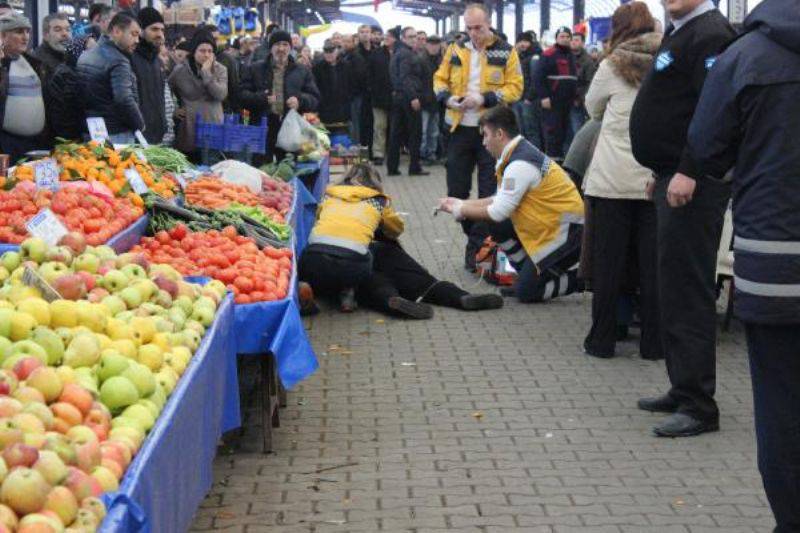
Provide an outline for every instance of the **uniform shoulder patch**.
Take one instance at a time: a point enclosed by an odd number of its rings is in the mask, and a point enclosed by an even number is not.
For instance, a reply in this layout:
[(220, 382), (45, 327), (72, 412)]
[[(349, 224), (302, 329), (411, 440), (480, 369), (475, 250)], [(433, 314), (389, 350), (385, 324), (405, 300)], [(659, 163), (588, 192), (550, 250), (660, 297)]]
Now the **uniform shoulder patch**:
[(666, 50), (658, 54), (655, 63), (655, 67), (656, 71), (662, 71), (669, 67), (674, 61), (674, 58), (670, 50)]
[(710, 70), (713, 66), (716, 61), (717, 57), (718, 56), (712, 56), (705, 59), (705, 68), (706, 70)]

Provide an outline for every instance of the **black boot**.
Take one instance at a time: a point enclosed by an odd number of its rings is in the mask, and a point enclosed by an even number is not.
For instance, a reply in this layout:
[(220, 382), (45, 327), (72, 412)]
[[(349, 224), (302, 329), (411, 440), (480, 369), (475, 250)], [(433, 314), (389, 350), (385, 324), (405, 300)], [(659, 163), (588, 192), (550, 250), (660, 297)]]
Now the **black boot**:
[(407, 318), (422, 320), (423, 319), (429, 319), (433, 317), (433, 307), (427, 304), (415, 302), (398, 296), (389, 298), (388, 305), (389, 309), (395, 313)]
[(339, 296), (340, 306), (340, 310), (345, 313), (349, 313), (354, 312), (358, 308), (355, 295), (355, 290), (351, 288), (341, 291)]
[(502, 296), (492, 293), (485, 294), (469, 294), (465, 295), (460, 298), (461, 308), (466, 311), (473, 311), (497, 309), (502, 308), (504, 304)]

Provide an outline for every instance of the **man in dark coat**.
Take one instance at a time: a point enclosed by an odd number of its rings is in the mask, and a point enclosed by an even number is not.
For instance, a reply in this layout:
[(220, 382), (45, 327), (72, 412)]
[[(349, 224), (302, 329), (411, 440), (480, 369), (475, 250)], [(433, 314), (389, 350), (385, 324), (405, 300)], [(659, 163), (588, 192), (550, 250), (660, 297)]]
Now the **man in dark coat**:
[(577, 71), (574, 58), (570, 46), (572, 34), (569, 28), (563, 27), (556, 31), (556, 44), (544, 52), (533, 75), (536, 92), (536, 96), (540, 101), (543, 112), (543, 123), (547, 155), (559, 160), (564, 157), (564, 145), (570, 122), (570, 116), (577, 93)]
[(575, 32), (572, 37), (571, 47), (575, 60), (577, 72), (577, 92), (576, 97), (570, 118), (570, 126), (566, 141), (565, 150), (568, 150), (570, 143), (577, 132), (588, 119), (588, 114), (585, 107), (585, 98), (597, 69), (598, 65), (586, 49), (585, 42), (585, 35)]
[(540, 130), (541, 126), (540, 121), (541, 117), (540, 102), (535, 99), (535, 91), (532, 70), (534, 59), (538, 60), (543, 53), (541, 47), (536, 39), (536, 34), (530, 30), (519, 35), (515, 46), (518, 52), (524, 80), (523, 97), (512, 106), (518, 119), (523, 136), (536, 147), (542, 149), (542, 143)]
[[(241, 106), (236, 97), (240, 88), (240, 65), (236, 58), (226, 52), (224, 45), (219, 45), (220, 41), (220, 34), (219, 29), (215, 26), (209, 26), (206, 31), (210, 31), (216, 45), (216, 60), (221, 64), (226, 67), (228, 75), (228, 95), (223, 103), (224, 113), (239, 113)], [(252, 61), (255, 62), (255, 55)]]
[(412, 50), (417, 40), (415, 28), (407, 27), (402, 30), (401, 39), (396, 45), (395, 52), (390, 64), (390, 72), (393, 89), (392, 93), (391, 130), (387, 163), (387, 175), (392, 176), (399, 175), (399, 161), (401, 144), (405, 144), (409, 150), (410, 159), (408, 175), (412, 176), (430, 174), (422, 169), (420, 155), (422, 127), (421, 113), (425, 79), (425, 68), (421, 56)]
[(239, 103), (251, 112), (251, 124), (258, 124), (265, 114), (269, 121), (268, 144), (268, 159), (276, 155), (280, 160), (285, 153), (276, 149), (277, 137), (282, 121), (289, 109), (293, 109), (300, 113), (316, 111), (319, 104), (320, 94), (311, 71), (298, 63), (290, 56), (291, 48), (291, 36), (283, 30), (276, 30), (270, 35), (269, 42), (271, 54), (267, 60), (254, 63), (248, 68), (244, 70), (239, 90)]
[[(751, 370), (759, 467), (767, 497), (777, 523), (776, 533), (800, 531), (800, 359), (800, 278), (798, 269), (800, 238), (800, 146), (786, 135), (800, 130), (800, 13), (798, 0), (767, 0), (756, 7), (744, 22), (744, 34), (718, 57), (709, 57), (710, 70), (688, 132), (688, 152), (696, 164), (697, 190), (704, 181), (720, 180), (733, 167), (733, 201), (735, 294), (734, 310), (745, 325)], [(672, 190), (672, 205), (693, 205), (694, 190)]]
[[(659, 307), (666, 365), (671, 387), (667, 394), (654, 398), (642, 398), (638, 407), (648, 411), (671, 413), (653, 430), (657, 436), (668, 437), (692, 436), (719, 429), (719, 410), (714, 398), (716, 381), (716, 263), (725, 209), (728, 204), (730, 189), (726, 184), (707, 180), (697, 183), (698, 172), (686, 145), (687, 134), (707, 73), (716, 57), (735, 36), (735, 31), (710, 0), (681, 0), (666, 4), (671, 20), (653, 66), (643, 81), (631, 111), (630, 134), (633, 155), (639, 163), (651, 170), (656, 177), (653, 195), (657, 213), (657, 230)], [(668, 201), (678, 190), (696, 184), (692, 202), (678, 208), (672, 207)]]
[(368, 64), (367, 59), (361, 52), (357, 43), (356, 36), (348, 34), (342, 37), (341, 61), (345, 66), (349, 81), (349, 89), (350, 121), (351, 121), (350, 136), (354, 144), (366, 145), (362, 140), (362, 109), (368, 89)]
[(314, 78), (320, 93), (320, 102), (318, 110), (320, 119), (323, 124), (346, 123), (350, 117), (348, 78), (345, 65), (338, 60), (338, 51), (335, 46), (330, 40), (326, 40), (323, 47), (324, 58), (313, 66)]
[[(392, 89), (390, 73), (390, 62), (393, 51), (393, 47), (396, 40), (392, 33), (387, 33), (384, 45), (377, 44), (370, 55), (368, 63), (368, 73), (373, 119), (373, 133), (372, 146), (373, 162), (379, 166), (383, 164), (387, 146), (387, 141), (389, 130), (389, 114), (391, 110), (391, 97)], [(381, 28), (373, 28), (373, 37), (380, 37), (382, 33)]]
[(66, 60), (66, 45), (71, 41), (71, 32), (69, 20), (66, 14), (62, 13), (49, 14), (44, 18), (42, 23), (43, 31), (43, 43), (35, 50), (34, 55), (45, 65), (48, 76), (54, 72), (56, 68)]
[(136, 75), (140, 109), (145, 121), (145, 128), (142, 132), (148, 143), (159, 144), (162, 140), (167, 128), (165, 105), (165, 84), (164, 73), (159, 55), (160, 48), (165, 42), (165, 25), (161, 14), (151, 6), (140, 9), (138, 16), (139, 24), (142, 30), (142, 35), (135, 52), (131, 58), (131, 65)]
[(109, 22), (109, 35), (103, 35), (96, 47), (84, 53), (78, 61), (78, 70), (87, 117), (100, 117), (104, 119), (111, 142), (123, 144), (132, 144), (136, 142), (134, 134), (136, 130), (144, 130), (145, 124), (140, 108), (136, 77), (132, 70), (130, 59), (138, 44), (140, 32), (140, 27), (136, 19), (125, 13), (119, 13)]
[(441, 104), (437, 100), (433, 87), (433, 78), (442, 61), (442, 43), (441, 38), (435, 35), (426, 37), (426, 42), (420, 52), (425, 70), (424, 89), (422, 103), (423, 108), (421, 157), (426, 164), (433, 164), (437, 160), (439, 148)]

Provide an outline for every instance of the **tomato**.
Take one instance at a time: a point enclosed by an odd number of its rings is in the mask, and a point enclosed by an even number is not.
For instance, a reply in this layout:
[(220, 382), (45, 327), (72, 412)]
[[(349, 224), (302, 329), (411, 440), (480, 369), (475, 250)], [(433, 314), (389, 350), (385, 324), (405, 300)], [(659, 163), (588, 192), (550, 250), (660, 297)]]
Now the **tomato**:
[(251, 279), (247, 277), (240, 275), (235, 278), (234, 284), (238, 289), (244, 293), (249, 293), (253, 288), (253, 283)]
[(171, 240), (170, 236), (166, 231), (162, 230), (155, 234), (155, 239), (161, 244), (166, 244), (170, 242)]
[(235, 297), (235, 303), (240, 304), (248, 304), (252, 302), (251, 298), (247, 295), (241, 294)]
[(186, 237), (188, 229), (183, 223), (177, 225), (171, 230), (170, 235), (172, 239), (180, 241)]

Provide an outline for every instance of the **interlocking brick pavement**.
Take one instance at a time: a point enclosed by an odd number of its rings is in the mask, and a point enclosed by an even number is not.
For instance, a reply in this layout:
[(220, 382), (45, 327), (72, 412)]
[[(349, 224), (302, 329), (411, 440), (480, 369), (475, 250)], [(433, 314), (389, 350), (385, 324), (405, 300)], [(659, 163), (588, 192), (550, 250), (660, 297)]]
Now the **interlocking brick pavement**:
[[(577, 295), (540, 305), (522, 305), (510, 299), (501, 311), (470, 314), (438, 307), (432, 321), (400, 321), (364, 310), (348, 316), (328, 311), (306, 322), (321, 366), (317, 374), (288, 394), (288, 407), (281, 410), (281, 428), (275, 430), (275, 454), (241, 453), (216, 458), (214, 488), (197, 513), (192, 529), (258, 532), (424, 532), (647, 533), (766, 532), (773, 524), (756, 467), (750, 383), (743, 335), (739, 329), (720, 335), (717, 396), (722, 412), (720, 433), (670, 441), (650, 436), (658, 416), (635, 409), (638, 397), (664, 391), (667, 383), (663, 362), (646, 362), (636, 356), (636, 342), (621, 342), (615, 360), (597, 360), (583, 356), (580, 345), (588, 327), (590, 296)], [(385, 180), (398, 210), (408, 214), (404, 246), (436, 275), (471, 288), (477, 280), (462, 270), (464, 238), (449, 216), (430, 217), (434, 203), (444, 192), (444, 171), (438, 166), (431, 177), (398, 177)], [(475, 291), (493, 290), (482, 281)]]

